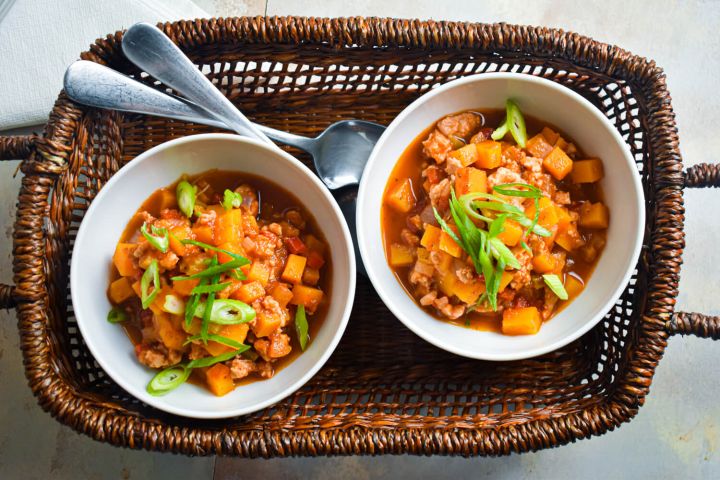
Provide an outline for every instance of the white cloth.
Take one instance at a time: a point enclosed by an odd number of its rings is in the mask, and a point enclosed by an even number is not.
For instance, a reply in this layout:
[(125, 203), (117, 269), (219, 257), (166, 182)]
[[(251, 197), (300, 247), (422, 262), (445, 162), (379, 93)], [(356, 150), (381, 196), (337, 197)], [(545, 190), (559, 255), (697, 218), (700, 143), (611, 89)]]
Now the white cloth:
[(44, 123), (62, 87), (63, 77), (66, 68), (97, 39), (141, 21), (155, 23), (163, 21), (208, 17), (207, 13), (189, 0), (16, 0), (4, 18), (0, 20), (0, 130)]

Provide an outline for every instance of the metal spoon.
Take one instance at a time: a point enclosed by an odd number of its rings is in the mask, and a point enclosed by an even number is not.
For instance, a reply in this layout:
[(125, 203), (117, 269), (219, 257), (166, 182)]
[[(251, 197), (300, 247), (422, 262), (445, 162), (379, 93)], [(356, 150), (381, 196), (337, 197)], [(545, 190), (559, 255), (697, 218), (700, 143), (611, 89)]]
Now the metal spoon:
[[(69, 97), (78, 103), (95, 107), (164, 117), (226, 129), (230, 128), (222, 121), (216, 119), (204, 109), (182, 98), (162, 92), (109, 68), (93, 62), (80, 60), (68, 66), (64, 79), (64, 88)], [(357, 185), (368, 158), (375, 144), (386, 128), (376, 123), (359, 120), (346, 120), (332, 124), (316, 138), (303, 137), (257, 124), (252, 125), (272, 140), (298, 148), (311, 154), (318, 175), (330, 190), (334, 190), (351, 185)]]

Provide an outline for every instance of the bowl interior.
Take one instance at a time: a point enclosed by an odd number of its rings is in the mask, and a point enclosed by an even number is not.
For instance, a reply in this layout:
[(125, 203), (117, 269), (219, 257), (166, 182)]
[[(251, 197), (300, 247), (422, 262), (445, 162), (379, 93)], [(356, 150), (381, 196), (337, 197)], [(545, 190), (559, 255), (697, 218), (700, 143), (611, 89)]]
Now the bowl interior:
[[(378, 143), (365, 169), (358, 197), (358, 225), (363, 225), (358, 234), (361, 254), (369, 276), (382, 299), (395, 315), (418, 335), (441, 348), (467, 357), (491, 360), (510, 360), (532, 357), (558, 348), (579, 337), (598, 322), (618, 298), (629, 279), (639, 255), (644, 224), (644, 212), (640, 180), (627, 147), (618, 133), (599, 111), (587, 101), (572, 91), (550, 81), (522, 74), (498, 73), (467, 77), (447, 84), (425, 95), (412, 104), (395, 119)], [(496, 333), (470, 330), (439, 321), (423, 311), (403, 289), (386, 263), (382, 241), (379, 215), (385, 184), (394, 166), (406, 147), (426, 128), (445, 115), (473, 108), (503, 108), (506, 98), (513, 98), (524, 113), (556, 126), (572, 138), (588, 156), (601, 158), (606, 169), (602, 185), (611, 216), (606, 247), (589, 282), (579, 297), (543, 326), (538, 335), (511, 337)]]
[[(353, 301), (355, 284), (355, 264), (348, 230), (337, 205), (320, 181), (305, 167), (289, 155), (253, 140), (226, 134), (204, 134), (171, 141), (149, 150), (124, 167), (102, 188), (85, 215), (74, 246), (71, 267), (71, 293), (78, 324), (85, 341), (100, 365), (120, 386), (144, 402), (171, 413), (198, 418), (222, 418), (253, 412), (282, 399), (304, 384), (322, 365), (333, 351), (345, 328)], [(171, 184), (183, 173), (196, 174), (213, 168), (246, 172), (270, 179), (294, 193), (313, 216), (330, 244), (333, 268), (332, 289), (327, 316), (318, 334), (306, 351), (270, 379), (240, 386), (224, 397), (216, 397), (203, 388), (192, 384), (185, 384), (166, 396), (157, 397), (146, 394), (146, 384), (155, 373), (136, 361), (131, 342), (120, 327), (107, 323), (106, 317), (111, 306), (105, 294), (110, 276), (112, 256), (117, 242), (128, 221), (144, 200), (156, 189)]]

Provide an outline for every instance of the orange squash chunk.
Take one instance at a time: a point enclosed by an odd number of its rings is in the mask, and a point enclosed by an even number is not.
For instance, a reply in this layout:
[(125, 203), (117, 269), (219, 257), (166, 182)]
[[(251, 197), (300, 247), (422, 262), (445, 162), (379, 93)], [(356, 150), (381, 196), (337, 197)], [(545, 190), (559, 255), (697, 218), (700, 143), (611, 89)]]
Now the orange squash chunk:
[(406, 266), (413, 264), (415, 260), (412, 249), (408, 246), (396, 243), (392, 243), (390, 247), (390, 255), (389, 262), (393, 267)]
[(442, 231), (440, 228), (427, 224), (420, 242), (422, 246), (429, 250), (434, 250), (438, 248)]
[(132, 297), (135, 293), (132, 288), (131, 284), (127, 277), (121, 277), (110, 284), (109, 292), (109, 296), (113, 303), (119, 304)]
[(471, 192), (476, 192), (487, 193), (487, 176), (486, 171), (471, 167), (467, 167), (456, 170), (455, 190), (457, 197)]
[[(438, 246), (439, 250), (446, 252), (452, 256), (457, 258), (461, 257), (463, 251), (460, 245), (457, 244), (447, 232), (441, 231), (440, 239)], [(450, 227), (458, 236), (458, 231), (456, 227), (450, 225)]]
[[(249, 324), (236, 324), (234, 325), (226, 325), (218, 330), (217, 334), (235, 341), (242, 344), (245, 340), (249, 329)], [(235, 348), (213, 341), (208, 341), (204, 347), (211, 356), (216, 356), (236, 349)]]
[(121, 276), (134, 276), (140, 273), (139, 267), (135, 265), (133, 253), (137, 245), (130, 243), (118, 243), (113, 256), (113, 262), (118, 271)]
[[(229, 251), (229, 252), (245, 256), (245, 253), (241, 246), (238, 243), (228, 242), (226, 243), (218, 244), (218, 248)], [(218, 262), (221, 264), (227, 263), (235, 259), (228, 254), (221, 252), (217, 252), (218, 258)]]
[(565, 279), (565, 283), (564, 285), (570, 299), (577, 297), (581, 293), (584, 288), (584, 283), (578, 278), (572, 275), (568, 274)]
[(560, 180), (564, 179), (573, 169), (573, 162), (560, 147), (556, 147), (543, 159), (543, 166), (555, 179)]
[(196, 240), (207, 244), (214, 245), (214, 232), (212, 227), (208, 225), (194, 226), (192, 230), (195, 235)]
[(556, 259), (551, 254), (547, 253), (542, 253), (544, 254), (535, 255), (532, 260), (533, 269), (535, 272), (543, 274), (552, 272), (556, 266)]
[(580, 216), (578, 222), (581, 227), (593, 229), (604, 229), (608, 228), (609, 222), (609, 213), (607, 208), (602, 202), (594, 203), (587, 202), (581, 205), (580, 210)]
[(210, 391), (217, 396), (222, 396), (232, 391), (235, 387), (231, 375), (230, 368), (220, 362), (207, 369), (206, 373), (206, 382)]
[(502, 144), (499, 142), (488, 140), (476, 144), (478, 155), (477, 161), (475, 163), (476, 166), (483, 169), (493, 169), (499, 167), (502, 163)]
[(316, 288), (296, 284), (293, 288), (293, 296), (290, 303), (294, 305), (304, 305), (308, 313), (314, 313), (316, 309), (322, 300), (324, 295), (322, 291)]
[(471, 143), (460, 148), (450, 153), (450, 157), (451, 156), (459, 161), (464, 168), (474, 163), (478, 160), (479, 156), (477, 145)]
[(478, 279), (477, 281), (473, 281), (468, 283), (464, 283), (458, 280), (453, 283), (451, 290), (460, 300), (468, 304), (474, 304), (480, 296), (485, 290), (485, 284)]
[(250, 304), (259, 298), (265, 295), (265, 290), (262, 284), (258, 281), (251, 281), (248, 283), (244, 284), (239, 288), (234, 291), (231, 295), (232, 298), (239, 300), (248, 304)]
[(281, 275), (282, 280), (290, 283), (299, 284), (302, 280), (302, 274), (307, 261), (306, 257), (293, 254), (289, 254), (286, 265)]
[(542, 134), (538, 134), (533, 137), (527, 141), (526, 145), (526, 149), (533, 157), (538, 158), (544, 159), (553, 149), (553, 145), (549, 143), (546, 139)]
[(540, 313), (536, 307), (527, 307), (523, 308), (509, 308), (504, 310), (502, 321), (502, 333), (506, 335), (529, 335), (536, 334), (539, 330), (542, 323)]
[(504, 230), (497, 237), (506, 245), (510, 247), (516, 246), (522, 238), (524, 231), (520, 225), (514, 221), (510, 220), (506, 220), (504, 224)]
[(282, 307), (286, 307), (293, 297), (293, 294), (287, 283), (277, 283), (269, 292), (272, 297), (275, 298)]
[(242, 229), (243, 217), (242, 210), (238, 209), (231, 209), (218, 215), (215, 224), (214, 238), (217, 245), (228, 244), (239, 244), (242, 239), (243, 230)]
[(602, 179), (604, 175), (604, 171), (602, 163), (599, 159), (589, 159), (587, 160), (580, 160), (575, 162), (571, 176), (572, 183), (593, 183)]
[(385, 198), (385, 203), (397, 211), (403, 213), (407, 213), (414, 207), (416, 200), (412, 187), (412, 181), (408, 178), (407, 178), (393, 185), (387, 192)]
[[(538, 216), (538, 224), (544, 227), (549, 228), (558, 224), (559, 219), (556, 207), (548, 197), (540, 197), (539, 202), (540, 212)], [(535, 206), (532, 202), (525, 212), (525, 213), (528, 218), (533, 219), (535, 215)]]
[(558, 133), (547, 127), (544, 127), (541, 133), (550, 144), (553, 145), (557, 142), (560, 137)]

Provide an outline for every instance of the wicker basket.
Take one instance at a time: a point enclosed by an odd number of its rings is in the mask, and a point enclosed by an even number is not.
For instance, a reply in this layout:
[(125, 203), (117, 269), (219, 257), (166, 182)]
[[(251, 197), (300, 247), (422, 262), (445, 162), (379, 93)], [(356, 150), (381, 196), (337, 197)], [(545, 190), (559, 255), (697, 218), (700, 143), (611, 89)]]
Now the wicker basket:
[[(406, 105), (429, 89), (459, 76), (490, 71), (524, 72), (550, 79), (577, 91), (604, 112), (628, 142), (642, 178), (646, 198), (647, 220), (643, 252), (634, 277), (615, 307), (596, 328), (571, 345), (539, 358), (498, 364), (475, 361), (451, 355), (420, 340), (391, 316), (366, 280), (361, 279), (349, 328), (331, 360), (307, 385), (285, 400), (256, 414), (220, 421), (194, 420), (172, 416), (144, 405), (119, 388), (96, 364), (80, 336), (69, 299), (68, 270), (73, 239), (88, 203), (118, 168), (152, 146), (179, 136), (209, 131), (205, 126), (81, 107), (60, 95), (42, 136), (0, 138), (0, 158), (25, 158), (14, 236), (14, 287), (0, 286), (0, 307), (16, 307), (27, 378), (41, 406), (59, 421), (98, 440), (121, 446), (198, 455), (266, 456), (403, 453), (428, 454), (497, 455), (541, 449), (604, 433), (631, 419), (643, 403), (669, 335), (679, 333), (719, 339), (720, 319), (696, 314), (673, 313), (684, 240), (683, 187), (720, 186), (720, 168), (703, 164), (683, 172), (674, 117), (663, 72), (652, 62), (582, 36), (551, 29), (518, 26), (355, 18), (329, 19), (256, 17), (193, 21), (160, 26), (248, 116), (259, 123), (311, 136), (338, 119), (359, 118), (386, 124)], [(120, 52), (121, 32), (97, 41), (82, 57), (140, 77)], [(290, 150), (307, 163), (304, 153)]]

